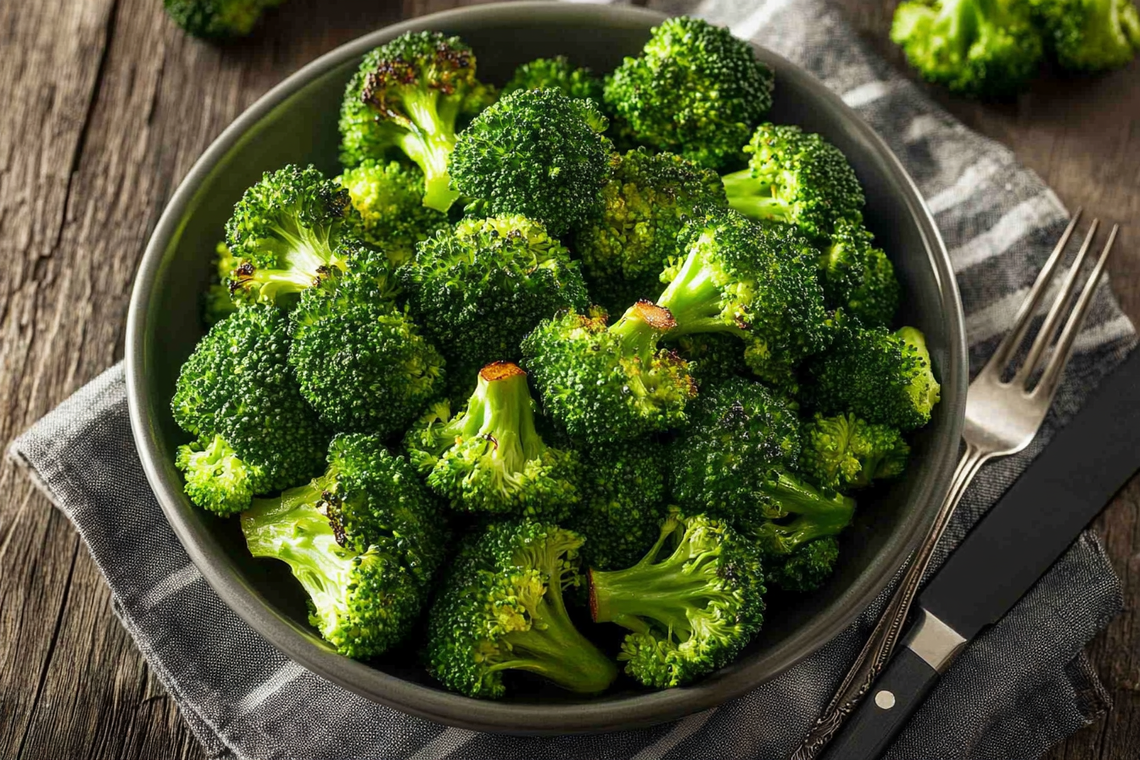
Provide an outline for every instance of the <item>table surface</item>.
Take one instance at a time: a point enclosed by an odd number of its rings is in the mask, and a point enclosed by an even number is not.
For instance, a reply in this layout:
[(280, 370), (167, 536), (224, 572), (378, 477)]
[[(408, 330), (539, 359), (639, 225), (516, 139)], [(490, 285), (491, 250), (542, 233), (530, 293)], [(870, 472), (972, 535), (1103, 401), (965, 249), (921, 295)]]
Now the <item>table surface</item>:
[[(359, 34), (411, 16), (471, 3), (467, 0), (406, 0), (402, 2), (290, 0), (286, 10), (271, 16), (253, 39), (222, 49), (186, 38), (164, 17), (159, 0), (4, 0), (0, 10), (0, 254), (0, 440), (7, 442), (91, 378), (122, 357), (125, 320), (133, 276), (145, 243), (173, 189), (214, 137), (261, 94), (306, 62)], [(0, 470), (0, 561), (0, 758), (203, 758), (178, 711), (111, 612), (109, 592), (72, 527), (7, 460)], [(996, 106), (957, 101), (937, 91), (934, 96), (968, 125), (1007, 144), (1072, 206), (1122, 225), (1121, 240), (1110, 268), (1114, 287), (1132, 321), (1140, 321), (1140, 60), (1125, 70), (1091, 80), (1045, 76), (1018, 103)], [(1092, 661), (1115, 701), (1115, 710), (1050, 752), (1051, 759), (1140, 758), (1140, 479), (1127, 486), (1096, 523), (1125, 588), (1126, 609), (1090, 647)], [(894, 0), (840, 0), (868, 43), (902, 69), (901, 59), (886, 37)]]

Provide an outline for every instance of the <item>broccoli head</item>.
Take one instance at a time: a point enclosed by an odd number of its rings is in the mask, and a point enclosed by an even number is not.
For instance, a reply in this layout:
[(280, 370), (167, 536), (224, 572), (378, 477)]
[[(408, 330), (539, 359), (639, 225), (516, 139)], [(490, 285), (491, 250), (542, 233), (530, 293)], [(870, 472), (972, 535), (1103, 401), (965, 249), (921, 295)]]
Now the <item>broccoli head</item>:
[(798, 465), (801, 472), (814, 483), (824, 488), (844, 491), (868, 487), (872, 482), (897, 477), (905, 469), (910, 449), (900, 432), (889, 426), (869, 423), (852, 414), (842, 414), (831, 417), (816, 414), (813, 420), (805, 424), (802, 433), (803, 446)]
[(328, 437), (313, 410), (305, 402), (285, 360), (289, 350), (288, 321), (284, 315), (272, 307), (256, 306), (239, 310), (213, 326), (181, 368), (171, 409), (176, 423), (197, 440), (178, 448), (175, 465), (184, 473), (186, 493), (195, 504), (225, 517), (248, 507), (252, 495), (278, 491), (308, 480), (321, 466)]
[(236, 265), (229, 276), (231, 295), (240, 300), (285, 306), (287, 298), (311, 286), (330, 270), (347, 266), (346, 253), (340, 249), (359, 222), (348, 193), (316, 169), (290, 165), (275, 172), (267, 172), (262, 179), (243, 194), (226, 226), (226, 241)]
[(440, 232), (419, 245), (415, 259), (400, 271), (413, 315), (452, 361), (457, 379), (472, 377), (489, 361), (520, 359), (520, 342), (540, 321), (566, 309), (579, 310), (587, 306), (587, 292), (577, 262), (572, 260), (566, 248), (548, 235), (542, 224), (520, 216), (498, 216), (485, 219), (465, 219), (454, 227)]
[(680, 336), (673, 340), (667, 342), (688, 364), (691, 376), (700, 388), (719, 382), (734, 376), (748, 374), (750, 371), (744, 359), (745, 347), (735, 335), (728, 333), (693, 333)]
[(662, 525), (658, 540), (639, 562), (625, 569), (602, 571), (592, 568), (588, 571), (590, 608), (594, 622), (613, 622), (632, 631), (625, 638), (619, 660), (626, 662), (626, 672), (643, 684), (659, 689), (684, 685), (731, 662), (762, 626), (765, 588), (760, 554), (754, 546), (725, 522), (702, 515), (684, 516), (674, 510)]
[(873, 246), (873, 237), (860, 222), (842, 218), (836, 222), (830, 244), (819, 257), (819, 269), (826, 305), (833, 309), (841, 308), (868, 327), (888, 327), (893, 320), (899, 304), (901, 289), (890, 260), (882, 250)]
[(533, 406), (525, 372), (516, 365), (504, 362), (490, 363), (479, 372), (477, 386), (464, 409), (449, 419), (446, 402), (434, 405), (405, 436), (405, 446), (413, 463), (427, 476), (428, 486), (459, 511), (530, 516), (557, 521), (563, 520), (580, 499), (576, 483), (580, 466), (576, 453), (547, 446), (535, 428)]
[(927, 81), (945, 86), (953, 92), (972, 97), (999, 99), (1011, 97), (1025, 89), (1038, 71), (1044, 48), (1041, 33), (1031, 20), (1025, 0), (909, 0), (897, 6), (890, 34), (892, 41), (901, 46), (909, 62)]
[(511, 670), (534, 673), (570, 691), (587, 694), (602, 692), (617, 676), (617, 667), (574, 627), (563, 602), (563, 589), (578, 585), (577, 552), (583, 540), (575, 534), (555, 526), (524, 520), (494, 523), (465, 540), (429, 613), (426, 654), (428, 671), (447, 688), (472, 697), (495, 698), (505, 694), (504, 673)]
[(601, 215), (588, 221), (575, 238), (575, 251), (581, 259), (593, 299), (612, 313), (620, 312), (639, 299), (651, 299), (661, 292), (660, 277), (670, 258), (677, 253), (677, 235), (688, 220), (700, 216), (703, 209), (727, 207), (723, 186), (716, 174), (674, 154), (652, 154), (643, 148), (630, 151), (617, 159), (613, 175), (602, 190), (603, 206)]
[(406, 33), (366, 54), (357, 72), (348, 83), (340, 113), (341, 163), (351, 168), (369, 159), (384, 159), (397, 149), (419, 166), (423, 173), (423, 204), (441, 212), (446, 212), (459, 195), (452, 187), (447, 166), (456, 141), (456, 129), (459, 118), (477, 113), (494, 99), (493, 90), (476, 79), (476, 55), (459, 38), (446, 36), (438, 32), (423, 31)]
[(663, 445), (648, 438), (624, 443), (584, 447), (580, 452), (582, 464), (580, 482), (581, 502), (566, 525), (585, 539), (581, 554), (584, 562), (597, 569), (608, 570), (626, 567), (637, 562), (658, 538), (660, 525), (666, 513), (665, 450)]
[(416, 244), (448, 226), (447, 215), (422, 204), (423, 178), (421, 173), (396, 161), (387, 162), (367, 158), (357, 166), (347, 169), (335, 180), (348, 191), (352, 203), (361, 218), (356, 234), (364, 242), (383, 252), (394, 266), (399, 266), (414, 257)]
[(565, 56), (560, 55), (553, 58), (540, 58), (521, 65), (516, 69), (512, 78), (500, 93), (504, 96), (517, 90), (550, 89), (559, 90), (570, 98), (581, 99), (589, 98), (600, 104), (602, 100), (602, 81), (587, 68), (575, 68)]
[(203, 299), (203, 320), (208, 328), (233, 312), (238, 306), (231, 296), (229, 284), (231, 274), (239, 263), (232, 255), (224, 242), (219, 242), (216, 247), (214, 258), (214, 273)]
[(288, 359), (295, 372), (303, 396), (329, 426), (340, 432), (372, 432), (386, 436), (403, 430), (444, 387), (444, 359), (409, 317), (394, 304), (391, 267), (381, 254), (372, 254), (379, 262), (343, 273), (334, 272), (303, 293), (299, 304), (289, 313), (294, 337)]
[(843, 153), (817, 134), (804, 132), (794, 125), (761, 124), (743, 150), (750, 155), (748, 168), (723, 176), (729, 205), (744, 215), (757, 220), (771, 220), (795, 224), (813, 239), (827, 238), (840, 218), (860, 220), (864, 200), (863, 189)]
[(929, 355), (923, 334), (915, 328), (905, 327), (893, 333), (884, 328), (865, 328), (848, 324), (840, 330), (832, 347), (825, 353), (813, 358), (806, 368), (810, 382), (805, 383), (804, 400), (814, 409), (828, 416), (850, 412), (872, 423), (888, 425), (907, 432), (923, 426), (929, 421), (933, 407), (940, 399), (940, 386), (933, 374)]
[(264, 11), (281, 4), (285, 0), (164, 0), (165, 10), (172, 20), (187, 33), (203, 39), (220, 40), (248, 35), (259, 20)]
[(756, 375), (776, 385), (794, 385), (793, 369), (806, 356), (825, 348), (831, 334), (815, 264), (818, 254), (790, 225), (761, 225), (729, 210), (712, 213), (685, 226), (678, 239), (680, 254), (662, 275), (662, 280), (669, 283), (657, 303), (670, 311), (677, 324), (670, 332), (670, 338), (695, 333), (729, 333), (744, 340), (745, 362)]
[(310, 598), (310, 621), (341, 654), (362, 659), (380, 654), (404, 638), (418, 618), (430, 591), (430, 580), (443, 559), (444, 539), (437, 510), (405, 459), (389, 454), (378, 437), (366, 435), (339, 435), (329, 445), (326, 472), (305, 485), (290, 489), (275, 498), (256, 499), (240, 520), (250, 553), (257, 557), (270, 557), (286, 562)]
[(1036, 21), (1045, 31), (1047, 43), (1061, 65), (1067, 69), (1096, 72), (1126, 66), (1140, 51), (1140, 13), (1132, 0), (1029, 0)]
[(685, 406), (697, 392), (685, 362), (673, 352), (657, 347), (662, 336), (677, 325), (667, 310), (644, 301), (631, 306), (617, 323), (607, 328), (606, 314), (595, 309), (586, 314), (571, 311), (542, 322), (522, 341), (524, 364), (540, 390), (546, 414), (562, 425), (572, 436), (593, 443), (628, 441), (654, 431), (668, 430), (685, 423)]
[(616, 116), (618, 131), (636, 142), (655, 149), (673, 152), (704, 167), (718, 170), (737, 157), (752, 130), (771, 107), (774, 82), (772, 71), (757, 59), (749, 44), (732, 36), (728, 30), (697, 19), (680, 17), (665, 21), (653, 30), (651, 38), (638, 58), (627, 57), (606, 81), (604, 93), (606, 104)]
[(601, 209), (601, 190), (610, 177), (612, 144), (603, 134), (608, 122), (593, 101), (571, 98), (556, 89), (539, 90), (516, 90), (479, 114), (460, 135), (450, 162), (452, 177), (458, 191), (475, 200), (470, 209), (477, 214), (519, 214), (542, 223), (552, 235), (560, 236), (578, 226)]

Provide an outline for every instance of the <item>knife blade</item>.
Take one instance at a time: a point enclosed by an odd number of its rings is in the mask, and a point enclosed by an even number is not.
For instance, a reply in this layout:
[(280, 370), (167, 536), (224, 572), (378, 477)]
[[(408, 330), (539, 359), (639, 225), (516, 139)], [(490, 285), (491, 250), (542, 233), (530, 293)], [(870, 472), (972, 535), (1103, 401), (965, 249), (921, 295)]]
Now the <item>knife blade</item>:
[(1136, 351), (1102, 382), (1091, 398), (963, 540), (918, 597), (915, 619), (897, 653), (824, 755), (827, 760), (870, 760), (881, 755), (949, 665), (973, 637), (1007, 613), (1062, 554), (1140, 467), (1140, 351)]

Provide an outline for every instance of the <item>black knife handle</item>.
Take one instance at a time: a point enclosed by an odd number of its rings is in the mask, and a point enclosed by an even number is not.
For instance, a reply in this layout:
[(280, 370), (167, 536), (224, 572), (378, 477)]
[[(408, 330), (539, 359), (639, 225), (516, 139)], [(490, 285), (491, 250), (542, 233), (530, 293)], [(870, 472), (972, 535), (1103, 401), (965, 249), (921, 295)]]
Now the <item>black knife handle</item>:
[(939, 672), (909, 648), (904, 646), (898, 649), (884, 672), (876, 681), (867, 697), (859, 704), (841, 732), (831, 743), (825, 755), (825, 760), (873, 760), (881, 756), (901, 729), (917, 709), (939, 677)]

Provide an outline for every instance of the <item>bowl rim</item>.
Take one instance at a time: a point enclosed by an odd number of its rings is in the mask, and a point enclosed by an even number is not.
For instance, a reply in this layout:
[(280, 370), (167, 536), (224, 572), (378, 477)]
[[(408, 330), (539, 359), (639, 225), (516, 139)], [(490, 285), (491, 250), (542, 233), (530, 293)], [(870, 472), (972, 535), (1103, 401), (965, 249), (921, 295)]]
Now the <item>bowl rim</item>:
[(908, 211), (919, 227), (938, 286), (949, 339), (946, 366), (942, 366), (942, 403), (953, 410), (946, 430), (932, 446), (931, 457), (938, 460), (924, 486), (911, 497), (924, 502), (924, 514), (882, 548), (889, 557), (847, 589), (851, 597), (843, 610), (826, 610), (809, 621), (800, 635), (777, 644), (778, 655), (787, 663), (762, 678), (750, 674), (766, 665), (763, 660), (742, 667), (712, 683), (698, 683), (688, 687), (580, 703), (525, 704), (478, 700), (405, 680), (335, 653), (274, 609), (272, 605), (232, 569), (223, 549), (204, 527), (184, 519), (181, 504), (185, 499), (182, 487), (160, 467), (159, 432), (150, 414), (144, 375), (147, 313), (164, 257), (203, 181), (244, 135), (277, 106), (321, 75), (399, 34), (444, 25), (457, 18), (492, 24), (528, 15), (528, 21), (656, 25), (667, 16), (642, 8), (531, 1), (505, 2), (456, 9), (414, 18), (373, 31), (338, 47), (294, 72), (247, 108), (213, 142), (189, 170), (165, 208), (151, 236), (138, 269), (128, 312), (125, 357), (128, 405), (132, 432), (147, 479), (176, 536), (213, 591), (247, 624), (288, 657), (317, 674), (361, 696), (418, 717), (465, 729), (523, 735), (544, 735), (612, 731), (654, 725), (705, 710), (742, 695), (808, 657), (849, 626), (883, 590), (921, 538), (948, 486), (962, 428), (967, 382), (965, 327), (961, 302), (947, 251), (932, 215), (913, 180), (881, 137), (832, 91), (803, 68), (757, 45), (761, 57), (793, 77), (844, 118), (845, 126), (856, 132), (903, 190)]

